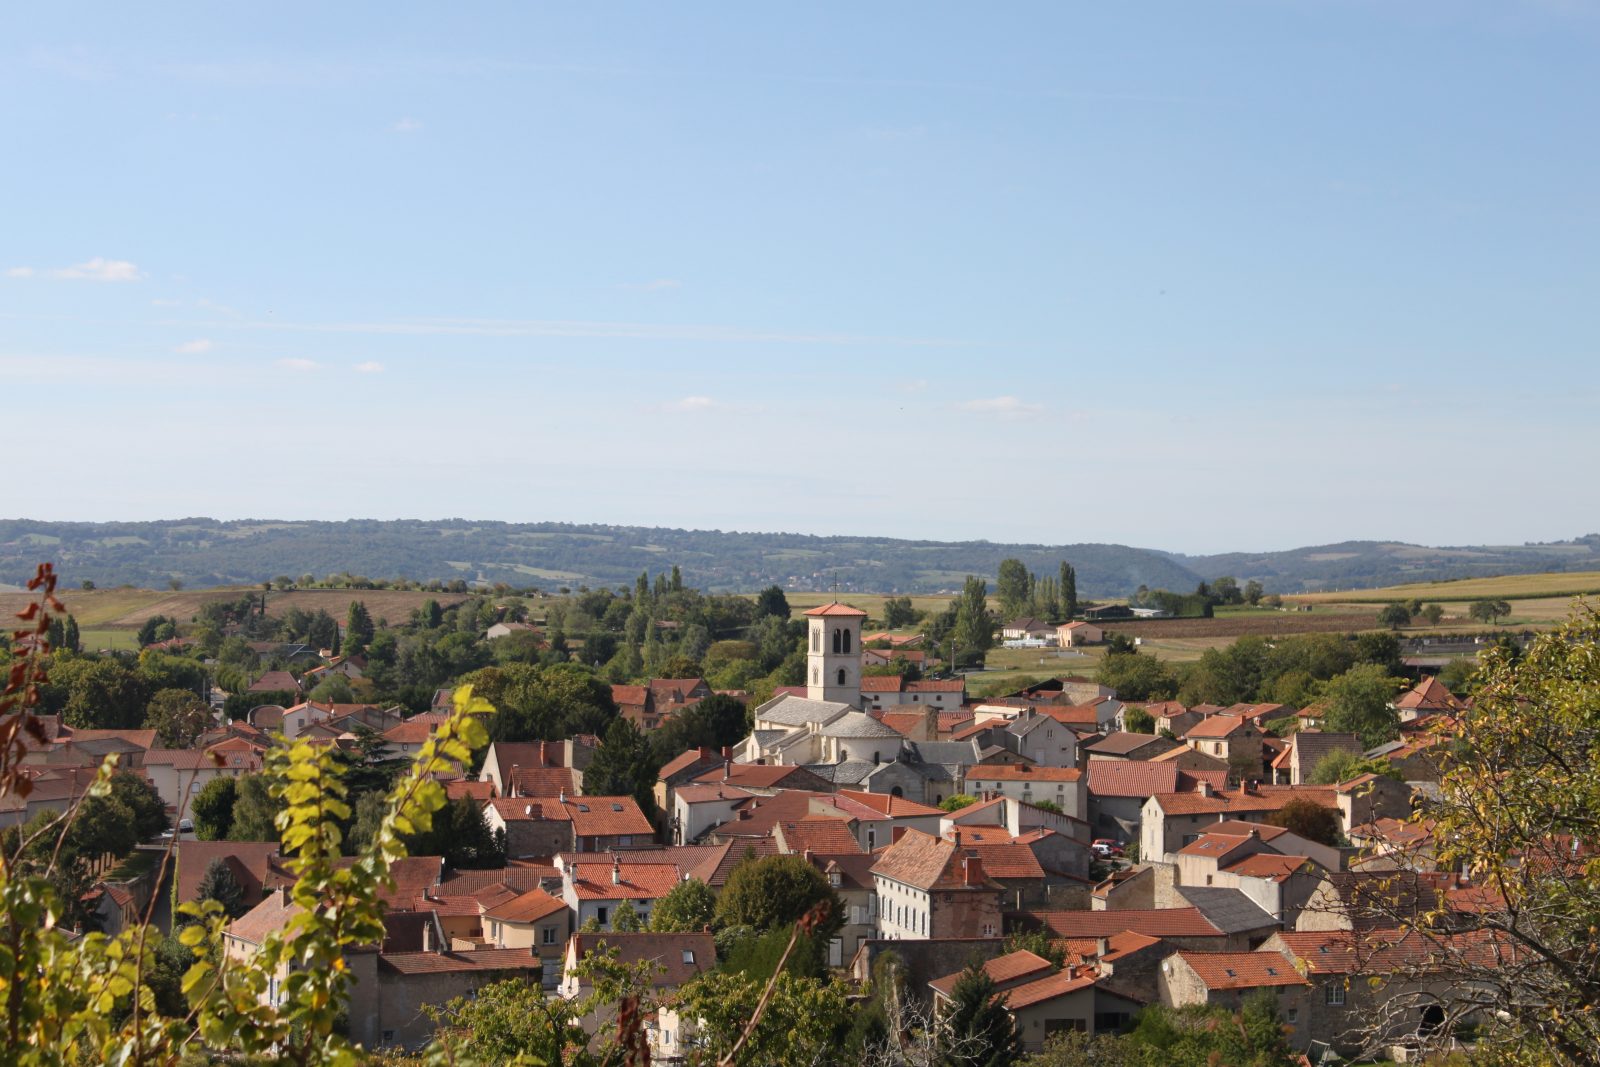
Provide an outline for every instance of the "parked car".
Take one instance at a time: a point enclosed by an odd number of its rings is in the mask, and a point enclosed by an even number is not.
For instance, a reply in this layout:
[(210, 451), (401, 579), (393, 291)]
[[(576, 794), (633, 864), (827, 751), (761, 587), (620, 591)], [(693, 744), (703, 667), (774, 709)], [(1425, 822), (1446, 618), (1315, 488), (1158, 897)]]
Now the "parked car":
[(1095, 839), (1091, 844), (1091, 848), (1100, 858), (1120, 857), (1124, 855), (1125, 851), (1123, 846), (1114, 839)]
[(192, 819), (186, 817), (181, 819), (178, 824), (178, 830), (185, 833), (194, 831), (194, 825)]

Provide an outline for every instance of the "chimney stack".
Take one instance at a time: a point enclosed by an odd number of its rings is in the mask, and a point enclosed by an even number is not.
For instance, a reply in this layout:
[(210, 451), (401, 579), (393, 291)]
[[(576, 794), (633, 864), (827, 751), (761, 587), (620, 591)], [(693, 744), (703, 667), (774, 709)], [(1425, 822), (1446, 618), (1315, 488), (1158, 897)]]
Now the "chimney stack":
[(959, 826), (952, 827), (952, 842), (956, 848), (961, 848), (961, 830)]
[(721, 755), (725, 763), (731, 762), (732, 754), (731, 746), (723, 746), (721, 749)]
[(621, 880), (620, 873), (620, 865), (618, 860), (614, 856), (613, 863), (613, 867), (611, 876), (613, 885), (620, 884)]
[(976, 855), (967, 855), (963, 861), (964, 883), (969, 886), (983, 885), (984, 877), (981, 859)]
[(1103, 957), (1110, 953), (1109, 938), (1105, 937), (1101, 937), (1097, 939), (1097, 956)]
[(422, 931), (422, 951), (432, 953), (435, 949), (432, 924), (430, 920), (424, 923)]
[(509, 777), (507, 795), (511, 797), (515, 797), (519, 795), (516, 784), (519, 768), (519, 764), (512, 764)]
[(905, 826), (893, 826), (891, 832), (891, 843), (900, 841), (907, 829)]

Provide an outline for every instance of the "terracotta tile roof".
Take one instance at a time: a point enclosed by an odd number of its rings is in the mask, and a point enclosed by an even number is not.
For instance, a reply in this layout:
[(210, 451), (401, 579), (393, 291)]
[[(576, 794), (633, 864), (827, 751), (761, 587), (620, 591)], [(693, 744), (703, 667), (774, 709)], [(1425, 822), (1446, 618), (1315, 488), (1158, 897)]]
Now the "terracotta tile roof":
[[(727, 770), (728, 783), (751, 788), (774, 788), (789, 782), (811, 786), (827, 785), (803, 767), (765, 764), (733, 764)], [(695, 778), (696, 782), (721, 782), (724, 777), (724, 768), (717, 767)]]
[(572, 797), (577, 791), (573, 769), (560, 766), (537, 766), (529, 767), (519, 766), (514, 772), (502, 767), (503, 780), (508, 779), (507, 788), (512, 795), (518, 797), (557, 798), (563, 794)]
[(1313, 862), (1308, 857), (1258, 853), (1224, 867), (1223, 870), (1233, 875), (1262, 878), (1282, 882), (1298, 871), (1312, 866)]
[(1099, 724), (1099, 712), (1094, 704), (1086, 705), (1060, 706), (1043, 705), (1037, 708), (1039, 715), (1047, 715), (1063, 725), (1078, 727), (1084, 726), (1093, 727)]
[[(581, 861), (568, 867), (576, 866), (579, 877), (571, 883), (578, 899), (597, 900), (620, 899), (653, 900), (665, 895), (683, 878), (678, 864), (631, 862), (618, 859), (608, 863), (605, 854), (582, 854)], [(612, 881), (613, 870), (619, 881)], [(622, 854), (612, 853), (613, 858)]]
[(1090, 760), (1087, 768), (1088, 790), (1091, 795), (1102, 797), (1130, 797), (1147, 798), (1158, 794), (1190, 791), (1202, 780), (1219, 790), (1226, 784), (1227, 770), (1205, 771), (1183, 770), (1170, 763), (1139, 761)]
[(1193, 969), (1208, 990), (1229, 990), (1310, 984), (1279, 952), (1246, 952), (1202, 953), (1178, 952), (1179, 957)]
[(262, 757), (254, 751), (218, 751), (187, 749), (148, 749), (143, 758), (144, 766), (168, 766), (183, 770), (224, 769), (250, 772), (259, 771), (262, 766)]
[(709, 763), (720, 761), (721, 757), (716, 751), (710, 748), (699, 748), (686, 750), (666, 763), (658, 773), (658, 780), (667, 780), (680, 773), (693, 767), (702, 761)]
[(805, 819), (813, 814), (811, 803), (813, 799), (826, 799), (828, 794), (803, 790), (784, 789), (770, 796), (755, 796), (741, 806), (736, 816), (713, 828), (711, 832), (721, 837), (747, 838), (768, 836), (779, 822)]
[(803, 615), (809, 617), (867, 617), (867, 612), (836, 602), (806, 610)]
[(1125, 931), (1107, 938), (1108, 952), (1099, 958), (1112, 962), (1126, 955), (1162, 943), (1160, 938), (1133, 931)]
[(899, 693), (905, 688), (904, 679), (899, 675), (889, 675), (863, 675), (860, 680), (860, 688), (863, 693), (886, 692)]
[(1331, 808), (1337, 808), (1335, 791), (1331, 788), (1299, 786), (1258, 786), (1252, 792), (1234, 791), (1228, 792), (1218, 791), (1208, 797), (1198, 791), (1158, 794), (1154, 797), (1167, 815), (1178, 815), (1224, 813), (1256, 813), (1276, 811), (1291, 800), (1302, 797)]
[(467, 797), (480, 801), (486, 801), (492, 798), (494, 794), (494, 785), (492, 781), (479, 781), (457, 780), (444, 783), (446, 795), (451, 801)]
[(809, 852), (839, 854), (862, 850), (856, 838), (844, 820), (826, 817), (813, 817), (796, 821), (778, 823), (773, 832), (781, 848), (790, 853), (802, 853)]
[(1193, 726), (1184, 734), (1184, 738), (1215, 739), (1225, 739), (1244, 729), (1249, 723), (1241, 716), (1222, 714), (1216, 714), (1208, 717)]
[(440, 879), (439, 893), (447, 895), (478, 895), (492, 892), (495, 888), (503, 886), (519, 894), (539, 887), (543, 876), (558, 876), (554, 868), (540, 867), (509, 867), (503, 869), (469, 870), (454, 871)]
[(1076, 782), (1082, 778), (1083, 772), (1079, 768), (1044, 767), (1027, 764), (973, 766), (967, 774), (967, 782), (990, 780), (997, 781), (1045, 781)]
[(626, 835), (653, 838), (654, 826), (644, 814), (637, 801), (632, 796), (585, 796), (573, 797), (569, 795), (566, 802), (566, 809), (573, 824), (574, 832), (580, 837), (615, 836)]
[(968, 886), (965, 879), (964, 862), (967, 853), (973, 851), (916, 830), (908, 830), (900, 839), (884, 849), (872, 872), (875, 876), (887, 878), (926, 891), (937, 890), (944, 891), (973, 888), (992, 889), (997, 887), (984, 873), (982, 886)]
[(741, 800), (759, 795), (736, 786), (717, 783), (682, 785), (675, 790), (676, 797), (688, 804), (692, 804), (722, 800)]
[(969, 841), (967, 832), (963, 831), (963, 850), (977, 855), (981, 859), (984, 873), (998, 880), (1010, 881), (1043, 880), (1045, 873), (1033, 851), (1025, 844), (1008, 841), (1000, 842)]
[(882, 713), (879, 717), (884, 724), (905, 736), (909, 736), (913, 733), (920, 732), (926, 724), (926, 718), (924, 712), (908, 712), (894, 711)]
[(892, 795), (852, 790), (840, 790), (837, 796), (865, 806), (891, 818), (922, 816), (941, 816), (945, 814), (941, 809)]
[(380, 966), (400, 974), (526, 971), (543, 968), (536, 950), (526, 948), (510, 949), (484, 948), (469, 952), (422, 952), (382, 953), (379, 957)]
[(302, 909), (284, 894), (273, 892), (263, 897), (254, 907), (228, 925), (227, 932), (231, 936), (258, 946), (262, 944), (270, 934), (284, 928)]
[(1430, 676), (1425, 678), (1396, 701), (1395, 706), (1400, 709), (1430, 711), (1457, 711), (1466, 709), (1466, 704), (1452, 693), (1435, 677)]
[(103, 729), (77, 728), (62, 726), (54, 741), (58, 745), (84, 745), (111, 742), (119, 742), (132, 747), (147, 750), (156, 746), (158, 742), (157, 733), (154, 729)]
[(511, 797), (497, 797), (487, 801), (486, 807), (492, 807), (506, 822), (521, 821), (571, 821), (566, 807), (553, 798)]
[(635, 965), (646, 962), (656, 963), (657, 972), (651, 979), (657, 988), (675, 988), (684, 984), (699, 974), (714, 967), (717, 961), (715, 942), (712, 934), (706, 932), (684, 933), (651, 933), (627, 934), (609, 933), (581, 933), (574, 935), (570, 948), (580, 960), (602, 946), (616, 950), (618, 962), (624, 965)]
[(992, 727), (1005, 725), (1003, 721), (987, 720), (981, 723), (976, 722), (952, 731), (950, 735), (950, 741), (964, 741), (983, 733), (987, 731)]
[(1097, 982), (1098, 976), (1092, 971), (1075, 972), (1068, 968), (1054, 974), (1028, 983), (1001, 994), (1008, 1009), (1013, 1011), (1041, 1003), (1091, 987)]
[(611, 689), (612, 700), (619, 706), (632, 705), (639, 706), (646, 704), (651, 692), (647, 686), (639, 685), (624, 685), (612, 684)]
[(279, 691), (298, 692), (300, 688), (299, 684), (292, 674), (286, 671), (266, 671), (257, 681), (247, 688), (246, 692), (266, 692)]
[(196, 900), (206, 870), (214, 859), (221, 859), (230, 867), (244, 892), (245, 902), (252, 903), (258, 901), (266, 890), (294, 882), (293, 877), (282, 864), (278, 856), (280, 845), (275, 841), (259, 842), (178, 840), (173, 847), (173, 860), (178, 872), (178, 894), (180, 902)]
[(840, 888), (873, 891), (874, 885), (871, 870), (877, 859), (875, 855), (857, 851), (853, 853), (834, 854), (813, 852), (810, 857), (813, 866), (826, 874), (836, 870), (840, 875)]
[(484, 913), (486, 917), (507, 922), (533, 922), (566, 909), (565, 903), (541, 889), (534, 889), (496, 904)]
[(1183, 855), (1221, 857), (1249, 841), (1248, 835), (1233, 835), (1210, 832), (1201, 835), (1194, 841), (1182, 847), (1178, 852)]
[(965, 681), (963, 677), (953, 679), (925, 679), (907, 683), (907, 691), (912, 693), (953, 692), (961, 693), (965, 691)]
[[(1028, 950), (1018, 950), (984, 961), (981, 968), (997, 986), (1012, 983), (1049, 972), (1053, 966), (1050, 961)], [(963, 972), (956, 972), (931, 981), (929, 985), (947, 997), (952, 993)]]
[(383, 732), (384, 739), (399, 744), (421, 744), (430, 738), (435, 730), (450, 717), (445, 713), (423, 713), (414, 716)]
[(713, 871), (704, 880), (709, 887), (719, 888), (725, 884), (729, 874), (736, 865), (752, 855), (763, 857), (779, 854), (777, 842), (767, 836), (734, 840), (721, 846), (724, 850)]
[(1132, 909), (1097, 911), (1037, 911), (1032, 914), (1045, 924), (1056, 936), (1068, 938), (1093, 938), (1108, 937), (1128, 931), (1158, 938), (1177, 937), (1224, 937), (1223, 933), (1205, 918), (1197, 907), (1160, 909)]

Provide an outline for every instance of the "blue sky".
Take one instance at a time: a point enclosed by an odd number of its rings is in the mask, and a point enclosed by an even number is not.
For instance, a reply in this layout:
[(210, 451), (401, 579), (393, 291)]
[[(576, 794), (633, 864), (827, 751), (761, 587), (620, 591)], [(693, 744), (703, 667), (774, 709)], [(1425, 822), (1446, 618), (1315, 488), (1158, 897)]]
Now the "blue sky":
[(1047, 542), (1116, 541), (1199, 553), (1380, 537), (1453, 544), (1554, 539), (1600, 530), (1592, 473), (1600, 456), (1600, 138), (1600, 5), (1584, 1), (1187, 3), (1160, 4), (460, 5), (13, 5), (0, 19), (0, 203), (0, 385), (10, 437), (34, 472), (4, 511), (39, 518), (452, 516)]

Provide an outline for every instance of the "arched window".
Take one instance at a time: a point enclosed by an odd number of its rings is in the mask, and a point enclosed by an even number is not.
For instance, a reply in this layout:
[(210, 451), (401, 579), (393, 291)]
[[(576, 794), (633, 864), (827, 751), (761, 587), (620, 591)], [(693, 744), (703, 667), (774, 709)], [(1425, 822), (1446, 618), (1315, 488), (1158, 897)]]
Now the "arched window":
[(842, 631), (836, 628), (832, 633), (832, 653), (839, 654), (842, 650)]
[(840, 668), (837, 673), (837, 684), (844, 687), (847, 683), (847, 673), (844, 668)]
[(899, 786), (893, 786), (889, 794), (894, 797), (903, 797), (903, 789)]
[(851, 652), (852, 638), (851, 632), (847, 629), (841, 631), (842, 635), (842, 652), (848, 654)]

